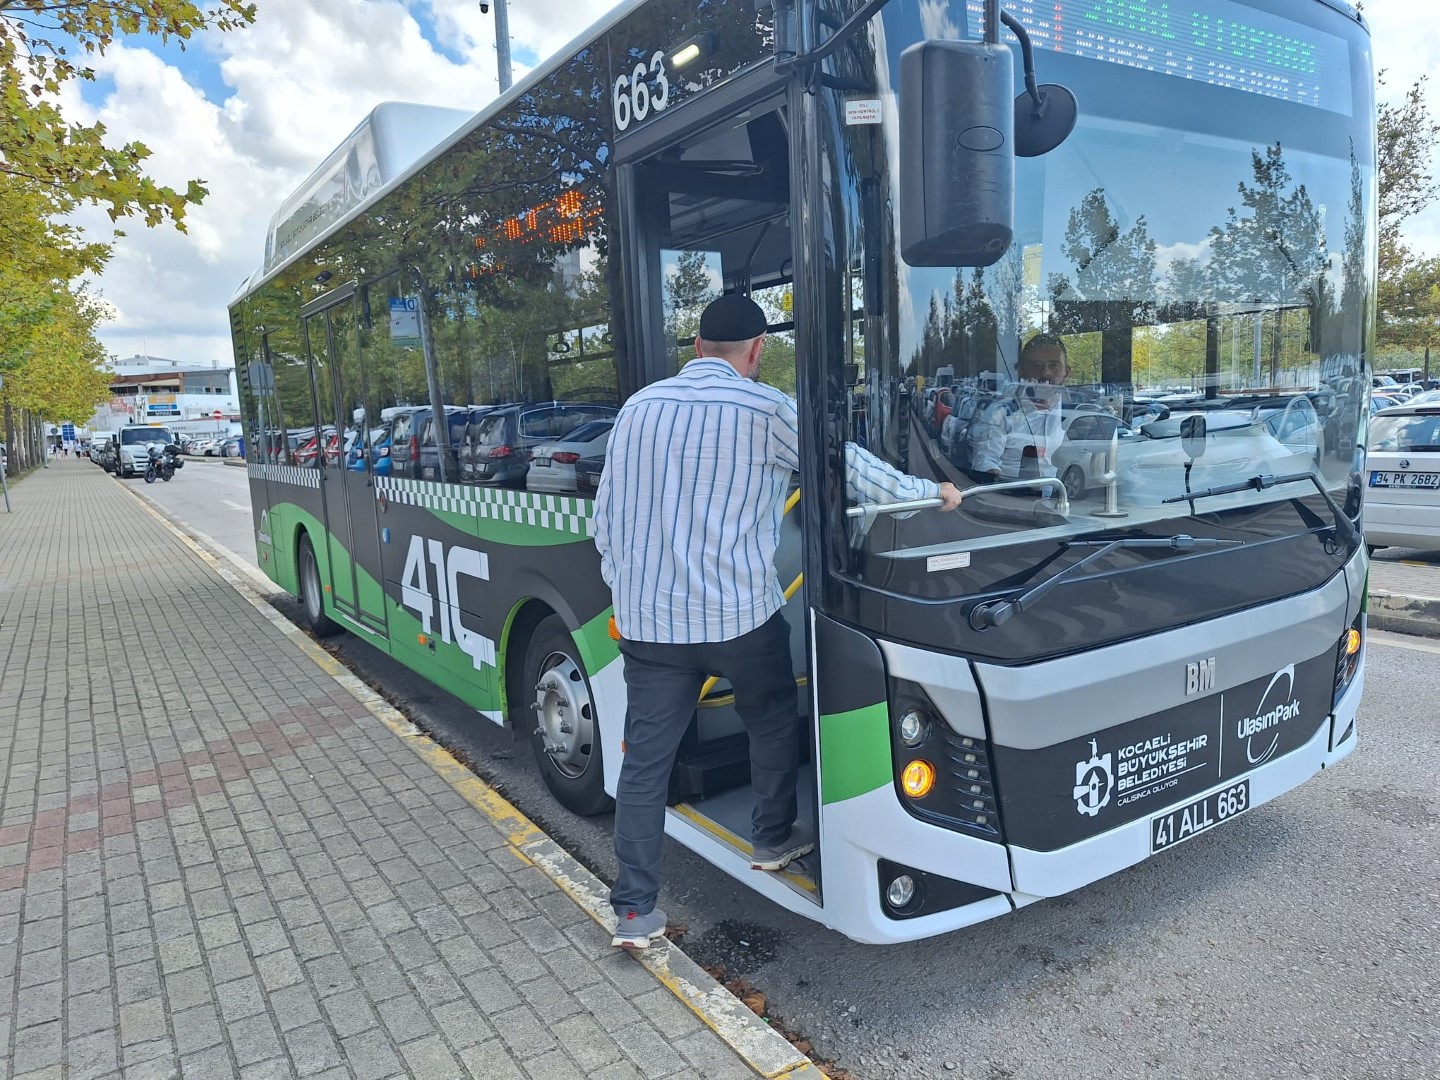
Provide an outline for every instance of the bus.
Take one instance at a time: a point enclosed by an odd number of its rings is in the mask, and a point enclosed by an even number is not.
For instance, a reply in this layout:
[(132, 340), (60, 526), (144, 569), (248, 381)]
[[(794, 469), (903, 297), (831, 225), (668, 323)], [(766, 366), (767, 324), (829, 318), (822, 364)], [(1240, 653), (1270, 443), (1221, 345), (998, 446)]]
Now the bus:
[[(302, 601), (313, 632), (356, 634), (529, 744), (551, 793), (578, 815), (608, 809), (622, 759), (625, 689), (585, 493), (530, 489), (553, 447), (687, 361), (702, 306), (722, 292), (752, 295), (771, 320), (760, 377), (797, 397), (803, 450), (776, 557), (804, 710), (801, 812), (819, 836), (816, 853), (781, 874), (749, 869), (749, 749), (727, 683), (706, 685), (672, 776), (668, 835), (772, 901), (863, 943), (901, 942), (968, 926), (1117, 873), (1272, 800), (1343, 759), (1354, 747), (1365, 656), (1364, 403), (1374, 319), (1377, 171), (1371, 50), (1363, 18), (1342, 0), (1195, 0), (1191, 4), (941, 0), (628, 0), (472, 118), (360, 125), (272, 222), (265, 261), (230, 303), (260, 567)], [(943, 515), (922, 503), (849, 506), (842, 470), (851, 441), (904, 472), (964, 486), (964, 505)], [(955, 394), (986, 394), (976, 425), (1001, 434), (1001, 465), (978, 477), (972, 454), (958, 465), (920, 418), (919, 389), (949, 382)], [(420, 439), (400, 405), (460, 416), (423, 477), (389, 467), (394, 442)], [(1024, 353), (1037, 334), (1064, 347), (1063, 387), (1027, 376)], [(344, 431), (345, 454), (296, 456), (288, 432)], [(576, 474), (604, 476), (600, 455), (580, 448)]]

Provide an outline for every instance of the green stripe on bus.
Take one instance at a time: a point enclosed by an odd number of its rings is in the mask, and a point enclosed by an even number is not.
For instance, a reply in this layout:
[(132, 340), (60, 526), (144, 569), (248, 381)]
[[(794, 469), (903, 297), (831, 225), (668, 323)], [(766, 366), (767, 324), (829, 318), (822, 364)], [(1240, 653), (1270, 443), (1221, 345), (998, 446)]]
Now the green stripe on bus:
[(822, 803), (831, 805), (893, 783), (893, 775), (887, 703), (881, 702), (855, 710), (820, 716)]

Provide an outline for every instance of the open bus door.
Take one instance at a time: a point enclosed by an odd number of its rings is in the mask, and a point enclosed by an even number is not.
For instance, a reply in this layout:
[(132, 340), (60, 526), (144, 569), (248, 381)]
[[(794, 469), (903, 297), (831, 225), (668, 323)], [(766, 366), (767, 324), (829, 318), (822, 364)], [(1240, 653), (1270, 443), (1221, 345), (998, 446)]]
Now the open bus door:
[[(794, 261), (789, 126), (785, 95), (768, 71), (741, 78), (722, 99), (698, 101), (617, 142), (622, 218), (627, 221), (625, 260), (631, 340), (643, 363), (646, 383), (672, 375), (694, 355), (693, 343), (702, 309), (723, 292), (747, 293), (765, 309), (770, 321), (759, 379), (795, 395), (797, 371), (791, 300)], [(672, 775), (668, 831), (684, 844), (742, 877), (750, 873), (752, 796), (749, 780), (748, 738), (730, 684), (713, 677), (706, 683)], [(786, 595), (792, 659), (800, 694), (801, 771), (798, 794), (799, 820), (818, 826), (809, 679), (808, 622), (802, 574), (803, 546), (797, 480), (788, 497), (775, 568)], [(818, 856), (811, 854), (780, 874), (754, 874), (745, 880), (788, 907), (798, 898), (819, 903)]]

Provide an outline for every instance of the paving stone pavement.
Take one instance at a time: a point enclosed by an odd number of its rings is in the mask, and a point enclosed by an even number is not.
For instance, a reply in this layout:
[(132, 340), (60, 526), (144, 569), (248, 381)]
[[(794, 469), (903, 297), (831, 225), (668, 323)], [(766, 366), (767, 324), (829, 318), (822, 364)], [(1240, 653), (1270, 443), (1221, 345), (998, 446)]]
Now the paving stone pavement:
[[(636, 961), (609, 948), (608, 935), (546, 876), (519, 858), (500, 831), (113, 479), (84, 460), (60, 461), (12, 486), (13, 514), (0, 513), (0, 1078), (389, 1077), (579, 1078), (754, 1077), (742, 1059)], [(198, 647), (198, 628), (221, 633), (226, 649)]]

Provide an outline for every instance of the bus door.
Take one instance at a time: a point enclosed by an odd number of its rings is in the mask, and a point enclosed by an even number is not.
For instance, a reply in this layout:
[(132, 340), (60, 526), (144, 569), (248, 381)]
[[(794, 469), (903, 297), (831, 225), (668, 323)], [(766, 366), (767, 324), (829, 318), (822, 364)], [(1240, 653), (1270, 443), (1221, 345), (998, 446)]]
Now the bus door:
[(368, 453), (352, 454), (369, 434), (364, 419), (364, 398), (360, 367), (357, 309), (353, 286), (346, 286), (304, 311), (306, 338), (315, 377), (319, 413), (314, 454), (323, 479), (322, 487), (333, 602), (336, 609), (362, 625), (381, 633), (385, 630), (385, 611), (380, 584), (378, 534), (374, 517), (375, 502), (368, 470), (350, 468), (351, 461), (368, 462)]
[[(742, 77), (732, 92), (674, 109), (659, 122), (616, 141), (626, 229), (625, 272), (630, 339), (643, 365), (642, 384), (671, 376), (695, 355), (693, 345), (703, 307), (724, 292), (749, 294), (766, 312), (769, 326), (759, 379), (795, 396), (797, 372), (792, 301), (793, 253), (791, 222), (790, 136), (786, 100), (767, 71)], [(752, 800), (749, 784), (748, 742), (729, 683), (712, 679), (703, 691), (695, 721), (683, 743), (670, 790), (674, 812), (748, 859)], [(809, 712), (807, 622), (802, 574), (803, 547), (797, 489), (791, 490), (775, 565), (787, 596), (786, 613), (802, 713)], [(815, 785), (812, 768), (802, 765), (799, 813), (813, 822)], [(786, 882), (811, 900), (819, 899), (813, 866), (789, 875)]]

